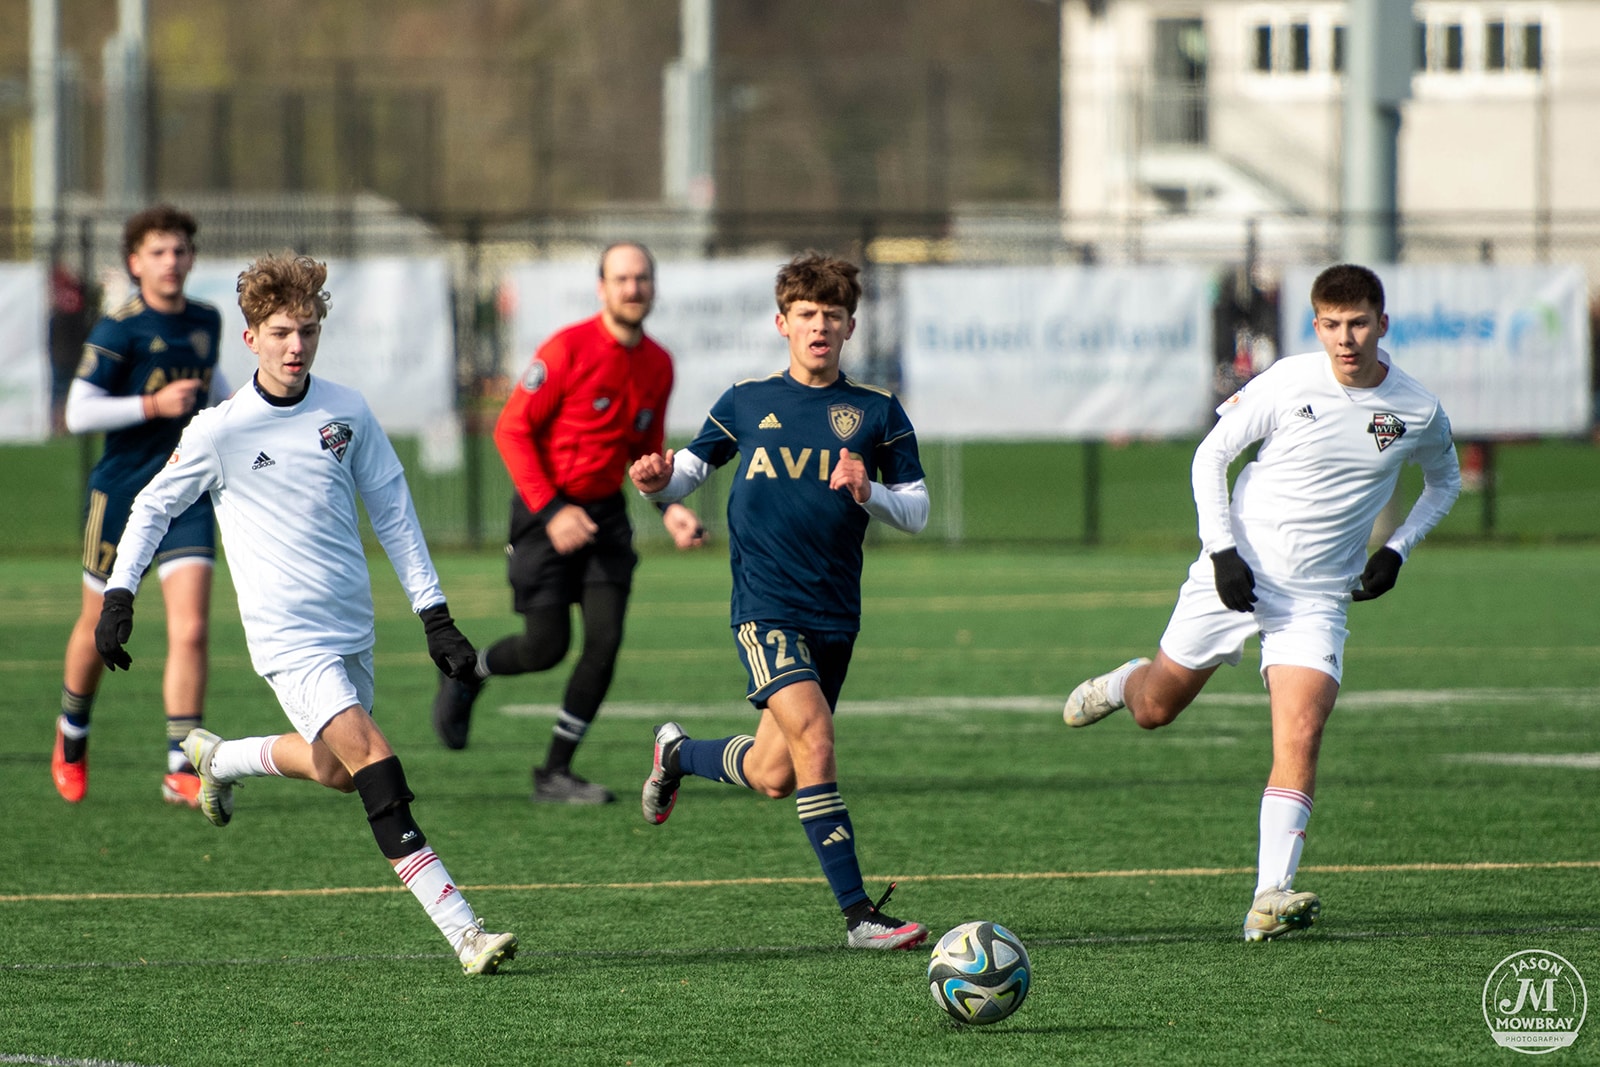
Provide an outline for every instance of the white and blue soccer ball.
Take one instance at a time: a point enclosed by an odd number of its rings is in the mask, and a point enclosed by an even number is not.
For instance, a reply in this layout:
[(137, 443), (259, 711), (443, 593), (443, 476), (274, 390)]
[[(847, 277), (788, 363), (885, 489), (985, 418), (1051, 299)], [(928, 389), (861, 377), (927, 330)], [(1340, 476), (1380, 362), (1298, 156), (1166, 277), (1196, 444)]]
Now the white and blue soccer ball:
[(1014, 1013), (1025, 1000), (1031, 983), (1031, 963), (1022, 942), (1006, 928), (993, 922), (975, 921), (957, 926), (943, 935), (932, 950), (927, 973), (934, 1002), (960, 1024), (984, 1025), (999, 1022)]

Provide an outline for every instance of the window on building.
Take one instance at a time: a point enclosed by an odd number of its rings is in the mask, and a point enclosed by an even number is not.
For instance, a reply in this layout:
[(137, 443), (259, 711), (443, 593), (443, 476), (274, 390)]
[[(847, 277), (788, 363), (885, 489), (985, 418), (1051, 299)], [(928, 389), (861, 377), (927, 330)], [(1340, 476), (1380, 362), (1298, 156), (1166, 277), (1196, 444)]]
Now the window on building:
[(1476, 11), (1458, 3), (1426, 14), (1424, 20), (1418, 23), (1415, 69), (1433, 75), (1501, 75), (1514, 72), (1540, 72), (1543, 67), (1542, 23), (1532, 5), (1507, 6), (1500, 10)]
[(1542, 28), (1539, 22), (1530, 22), (1523, 26), (1522, 38), (1521, 63), (1522, 69), (1530, 71), (1542, 71)]
[(1445, 24), (1441, 30), (1441, 60), (1439, 65), (1446, 71), (1458, 72), (1464, 69), (1464, 44), (1463, 27), (1459, 24)]
[(1342, 49), (1342, 44), (1334, 45), (1324, 38), (1328, 32), (1342, 33), (1342, 29), (1298, 14), (1279, 20), (1249, 24), (1248, 54), (1251, 71), (1258, 74), (1285, 75), (1307, 75), (1342, 70), (1342, 52), (1330, 67), (1330, 57), (1335, 49)]
[(1342, 25), (1333, 27), (1331, 62), (1332, 71), (1337, 74), (1341, 73), (1345, 70), (1346, 28)]
[(1253, 31), (1253, 70), (1262, 73), (1269, 73), (1272, 68), (1272, 27), (1268, 25), (1257, 25)]
[(1485, 24), (1484, 40), (1485, 44), (1484, 59), (1485, 69), (1492, 71), (1504, 70), (1507, 66), (1506, 47), (1506, 27), (1504, 21), (1490, 21)]
[(1289, 26), (1289, 45), (1288, 68), (1294, 72), (1303, 73), (1311, 70), (1310, 26), (1305, 23), (1294, 23)]

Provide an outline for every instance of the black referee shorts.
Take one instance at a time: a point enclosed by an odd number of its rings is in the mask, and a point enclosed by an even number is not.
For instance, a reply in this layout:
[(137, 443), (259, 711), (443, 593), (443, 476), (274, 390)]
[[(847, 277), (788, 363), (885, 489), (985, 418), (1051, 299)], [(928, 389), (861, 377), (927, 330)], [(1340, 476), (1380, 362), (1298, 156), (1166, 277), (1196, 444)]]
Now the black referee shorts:
[(512, 495), (507, 575), (512, 589), (514, 610), (520, 614), (535, 609), (579, 603), (586, 584), (609, 584), (631, 589), (632, 573), (639, 560), (632, 544), (632, 528), (621, 492), (582, 506), (599, 528), (593, 542), (568, 556), (558, 554), (549, 541), (544, 524), (529, 511), (519, 495)]

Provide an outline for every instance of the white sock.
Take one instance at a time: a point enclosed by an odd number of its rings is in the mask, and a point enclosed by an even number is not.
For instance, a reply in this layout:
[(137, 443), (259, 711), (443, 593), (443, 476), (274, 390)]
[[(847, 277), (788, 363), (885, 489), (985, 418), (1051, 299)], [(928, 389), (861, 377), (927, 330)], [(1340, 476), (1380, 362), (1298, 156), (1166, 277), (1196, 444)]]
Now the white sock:
[(456, 888), (442, 862), (430, 847), (425, 848), (403, 859), (394, 869), (404, 884), (408, 887), (438, 928), (458, 953), (468, 930), (476, 924), (476, 917), (471, 907)]
[(1312, 797), (1297, 790), (1269, 786), (1264, 791), (1260, 809), (1257, 895), (1271, 888), (1290, 889), (1305, 842), (1305, 831), (1312, 809)]
[(220, 783), (227, 784), (243, 778), (281, 775), (272, 760), (271, 750), (277, 736), (253, 737), (223, 741), (215, 749), (212, 757), (211, 770), (212, 777)]
[(1120, 706), (1125, 706), (1125, 683), (1135, 668), (1141, 665), (1136, 661), (1130, 661), (1109, 674), (1106, 686), (1107, 699)]

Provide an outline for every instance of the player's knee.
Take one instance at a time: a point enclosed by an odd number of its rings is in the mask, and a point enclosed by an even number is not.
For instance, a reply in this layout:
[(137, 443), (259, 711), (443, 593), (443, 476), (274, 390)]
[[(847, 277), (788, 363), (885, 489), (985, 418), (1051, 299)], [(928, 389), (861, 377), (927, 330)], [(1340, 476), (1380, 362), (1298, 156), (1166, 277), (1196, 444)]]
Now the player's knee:
[(408, 786), (398, 756), (391, 756), (356, 771), (353, 784), (360, 793), (374, 837), (386, 858), (394, 860), (413, 854), (426, 844), (426, 838), (412, 817), (409, 805), (415, 799)]
[(1155, 698), (1147, 698), (1135, 706), (1130, 706), (1130, 710), (1137, 725), (1146, 730), (1154, 730), (1168, 725), (1176, 719), (1183, 709), (1183, 706)]
[(205, 654), (209, 636), (209, 627), (207, 618), (203, 615), (195, 618), (169, 619), (168, 631), (169, 643), (169, 654)]
[(357, 791), (357, 786), (354, 779), (342, 765), (326, 769), (317, 767), (314, 772), (316, 782), (326, 787), (347, 794)]

